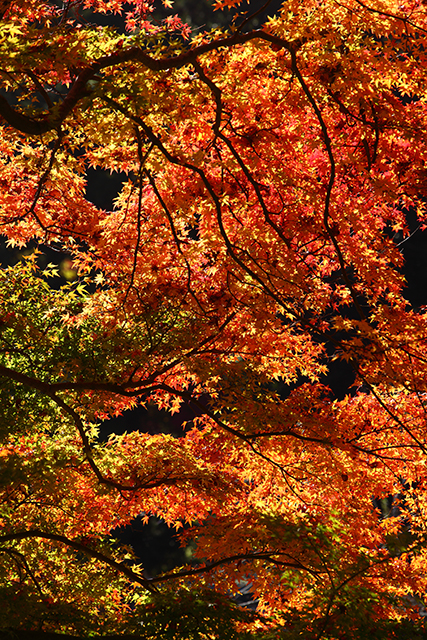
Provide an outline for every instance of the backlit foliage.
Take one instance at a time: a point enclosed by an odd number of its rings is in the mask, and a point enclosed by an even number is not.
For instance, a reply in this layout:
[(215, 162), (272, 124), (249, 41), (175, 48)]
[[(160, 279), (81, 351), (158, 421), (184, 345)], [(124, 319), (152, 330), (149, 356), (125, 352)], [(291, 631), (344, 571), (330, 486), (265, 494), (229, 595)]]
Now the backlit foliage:
[[(246, 7), (238, 0), (214, 1), (217, 10), (242, 9), (227, 29), (192, 32), (172, 11), (164, 21), (153, 20), (150, 0), (0, 1), (0, 230), (10, 247), (52, 246), (71, 255), (78, 279), (58, 289), (54, 264), (39, 270), (37, 253), (0, 273), (0, 630), (31, 639), (31, 631), (87, 636), (121, 634), (176, 640), (227, 638), (298, 638), (322, 640), (416, 637), (427, 587), (426, 383), (427, 325), (425, 310), (411, 307), (404, 295), (403, 261), (398, 242), (409, 235), (405, 215), (410, 209), (424, 225), (427, 193), (427, 114), (426, 97), (427, 5), (421, 0), (290, 0), (258, 30), (251, 30), (250, 16), (259, 6)], [(161, 517), (194, 547), (195, 564), (149, 579), (130, 550), (111, 540), (110, 531), (140, 515)], [(100, 441), (99, 422), (133, 407), (151, 402), (174, 413), (187, 403), (196, 415), (180, 438), (135, 432)], [(91, 167), (127, 175), (111, 211), (102, 210), (86, 198), (86, 171)], [(346, 361), (355, 384), (337, 399), (327, 387), (334, 360)], [(243, 612), (228, 599), (242, 583), (250, 584), (258, 612)], [(100, 26), (104, 15), (121, 15), (127, 27)]]

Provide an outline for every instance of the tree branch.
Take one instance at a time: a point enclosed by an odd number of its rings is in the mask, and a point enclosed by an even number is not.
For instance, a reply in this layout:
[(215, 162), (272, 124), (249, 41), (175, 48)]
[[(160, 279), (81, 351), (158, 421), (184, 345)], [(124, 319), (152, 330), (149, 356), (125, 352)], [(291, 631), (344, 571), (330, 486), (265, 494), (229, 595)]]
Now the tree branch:
[(6, 542), (14, 540), (21, 540), (31, 538), (38, 538), (46, 540), (50, 540), (61, 543), (90, 557), (106, 564), (113, 569), (118, 571), (132, 581), (138, 583), (152, 593), (154, 593), (158, 590), (145, 578), (136, 573), (129, 567), (100, 552), (85, 545), (60, 534), (45, 532), (38, 529), (32, 529), (25, 531), (17, 532), (0, 536), (0, 544)]
[(83, 70), (79, 74), (62, 103), (51, 109), (38, 120), (14, 109), (3, 96), (0, 96), (0, 115), (15, 129), (29, 135), (41, 135), (57, 128), (67, 117), (81, 99), (91, 94), (86, 84), (104, 69), (129, 62), (140, 62), (147, 68), (153, 71), (162, 71), (170, 69), (177, 69), (195, 62), (198, 56), (223, 47), (228, 48), (254, 40), (259, 39), (294, 52), (303, 44), (303, 40), (289, 41), (260, 30), (255, 30), (247, 33), (236, 33), (230, 36), (209, 42), (198, 46), (177, 56), (160, 59), (153, 58), (138, 47), (132, 47), (127, 50), (101, 57)]
[(302, 564), (298, 562), (292, 562), (278, 561), (273, 559), (274, 556), (288, 555), (287, 554), (271, 551), (273, 552), (256, 553), (240, 554), (232, 556), (215, 561), (208, 565), (194, 569), (161, 575), (152, 579), (154, 583), (164, 582), (171, 579), (178, 579), (182, 577), (189, 577), (208, 572), (217, 567), (227, 563), (244, 560), (264, 560), (271, 563), (306, 571), (313, 575), (317, 575), (319, 572), (314, 571), (306, 567)]

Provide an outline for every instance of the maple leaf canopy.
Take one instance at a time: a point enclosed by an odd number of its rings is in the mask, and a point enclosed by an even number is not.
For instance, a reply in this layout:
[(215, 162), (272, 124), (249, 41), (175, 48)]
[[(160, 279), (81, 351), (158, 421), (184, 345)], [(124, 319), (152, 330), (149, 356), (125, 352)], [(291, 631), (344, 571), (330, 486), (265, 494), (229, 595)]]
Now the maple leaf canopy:
[[(0, 220), (2, 236), (10, 247), (39, 247), (30, 257), (0, 271), (0, 523), (0, 626), (2, 637), (36, 640), (68, 636), (177, 639), (303, 637), (309, 639), (414, 637), (422, 625), (423, 600), (427, 587), (426, 397), (427, 327), (425, 309), (412, 307), (406, 298), (400, 241), (408, 236), (407, 212), (425, 224), (427, 189), (427, 114), (426, 97), (427, 5), (421, 0), (289, 0), (259, 28), (251, 28), (251, 14), (259, 14), (259, 5), (246, 11), (238, 0), (214, 2), (215, 9), (236, 11), (227, 28), (191, 30), (174, 12), (158, 20), (151, 1), (81, 0), (64, 3), (30, 0), (0, 1)], [(110, 531), (139, 517), (160, 517), (194, 548), (190, 565), (149, 577), (131, 550), (112, 540)], [(176, 414), (184, 404), (195, 410), (181, 437), (133, 432), (101, 441), (99, 422), (149, 402)], [(87, 173), (92, 168), (125, 176), (111, 211), (96, 206), (87, 196)], [(56, 286), (56, 265), (39, 268), (39, 255), (47, 246), (68, 254), (78, 279)], [(355, 381), (341, 397), (330, 392), (328, 375), (338, 360)], [(241, 584), (249, 585), (258, 611), (244, 611), (229, 600)], [(124, 27), (102, 26), (105, 15), (121, 18)]]

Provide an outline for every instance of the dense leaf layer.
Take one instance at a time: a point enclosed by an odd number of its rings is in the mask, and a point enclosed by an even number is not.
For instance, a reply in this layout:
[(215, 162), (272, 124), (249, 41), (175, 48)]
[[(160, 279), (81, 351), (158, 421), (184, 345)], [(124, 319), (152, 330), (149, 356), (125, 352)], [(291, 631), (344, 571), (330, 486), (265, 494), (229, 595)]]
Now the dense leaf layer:
[[(55, 288), (56, 267), (37, 268), (38, 253), (0, 272), (0, 491), (0, 629), (19, 639), (51, 638), (53, 633), (154, 638), (313, 638), (416, 638), (426, 585), (426, 321), (423, 309), (411, 308), (403, 294), (401, 242), (408, 236), (406, 213), (410, 209), (424, 225), (427, 171), (426, 51), (427, 11), (424, 2), (291, 0), (259, 29), (251, 29), (251, 13), (236, 15), (228, 29), (191, 31), (176, 15), (154, 21), (151, 2), (86, 0), (66, 4), (18, 0), (0, 3), (1, 74), (0, 227), (10, 246), (49, 245), (71, 254), (77, 281)], [(161, 517), (195, 548), (193, 564), (162, 575), (148, 576), (131, 551), (112, 542), (109, 531), (141, 515)], [(99, 421), (150, 401), (174, 413), (187, 403), (196, 415), (181, 438), (135, 432), (99, 441)], [(86, 173), (90, 167), (128, 175), (110, 211), (99, 209), (86, 196)], [(355, 384), (336, 399), (327, 385), (336, 358), (348, 363)], [(246, 614), (227, 599), (243, 584), (250, 586), (258, 611)], [(127, 30), (100, 25), (102, 16), (121, 15)], [(235, 0), (214, 3), (217, 9), (242, 6)]]

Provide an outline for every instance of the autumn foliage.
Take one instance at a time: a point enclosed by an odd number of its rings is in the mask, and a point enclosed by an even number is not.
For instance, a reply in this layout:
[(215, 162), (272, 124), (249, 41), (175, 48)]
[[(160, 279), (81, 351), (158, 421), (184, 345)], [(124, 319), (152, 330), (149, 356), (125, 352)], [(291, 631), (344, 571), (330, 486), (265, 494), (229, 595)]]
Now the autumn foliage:
[[(251, 29), (251, 15), (259, 6), (240, 6), (240, 0), (216, 1), (217, 9), (241, 9), (226, 29), (192, 31), (175, 15), (155, 21), (150, 1), (88, 0), (62, 3), (33, 0), (0, 1), (0, 231), (10, 247), (50, 246), (70, 254), (79, 279), (59, 288), (54, 265), (38, 268), (38, 252), (15, 266), (0, 271), (0, 525), (0, 629), (14, 638), (38, 638), (47, 633), (118, 635), (177, 640), (225, 638), (302, 638), (309, 640), (422, 637), (423, 597), (427, 590), (427, 322), (424, 308), (412, 308), (405, 296), (401, 242), (408, 235), (406, 213), (415, 212), (422, 227), (426, 216), (427, 180), (427, 4), (421, 0), (290, 0), (258, 30)], [(160, 516), (194, 546), (193, 564), (149, 579), (130, 550), (115, 543), (109, 532), (140, 514)], [(99, 422), (147, 402), (176, 413), (184, 403), (195, 410), (181, 437), (134, 432), (100, 441)], [(86, 198), (86, 175), (89, 167), (127, 174), (111, 211), (101, 210)], [(330, 392), (328, 372), (337, 360), (345, 362), (355, 381), (342, 398)], [(241, 583), (249, 584), (259, 607), (254, 614), (240, 609), (229, 600)], [(103, 14), (122, 14), (127, 29), (99, 26)]]

